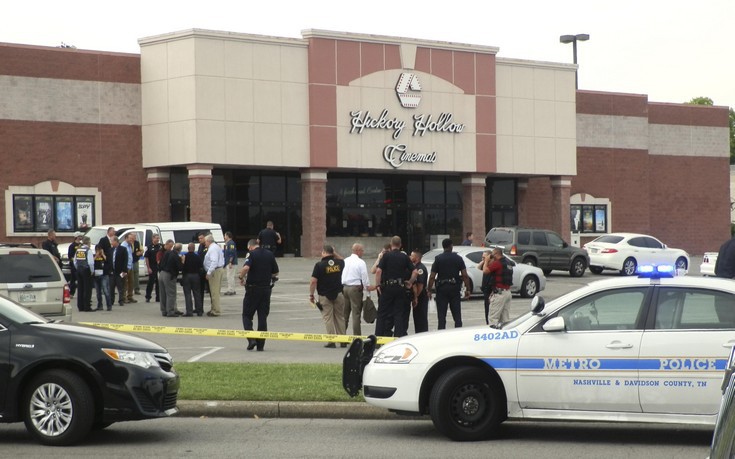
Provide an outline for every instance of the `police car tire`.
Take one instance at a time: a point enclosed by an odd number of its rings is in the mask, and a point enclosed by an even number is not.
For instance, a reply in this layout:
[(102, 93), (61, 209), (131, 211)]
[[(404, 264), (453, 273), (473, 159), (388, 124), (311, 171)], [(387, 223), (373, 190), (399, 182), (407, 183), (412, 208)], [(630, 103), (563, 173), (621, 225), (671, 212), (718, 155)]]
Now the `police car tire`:
[(503, 399), (500, 395), (501, 391), (497, 388), (486, 371), (473, 367), (465, 366), (450, 369), (441, 375), (433, 387), (430, 398), (430, 412), (434, 426), (441, 433), (455, 441), (474, 441), (486, 439), (492, 435), (502, 420), (506, 409)]

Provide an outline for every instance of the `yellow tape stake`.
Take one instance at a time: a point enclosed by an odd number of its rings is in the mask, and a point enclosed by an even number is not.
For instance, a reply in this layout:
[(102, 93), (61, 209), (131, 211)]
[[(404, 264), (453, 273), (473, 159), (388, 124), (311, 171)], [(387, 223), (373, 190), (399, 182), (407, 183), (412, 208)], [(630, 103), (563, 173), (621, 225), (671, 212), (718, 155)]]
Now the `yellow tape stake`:
[[(139, 333), (148, 333), (182, 335), (239, 338), (255, 338), (285, 340), (342, 343), (350, 343), (357, 338), (366, 338), (366, 336), (348, 335), (316, 334), (278, 332), (266, 331), (250, 331), (226, 329), (218, 329), (183, 327), (142, 325), (81, 322), (80, 324), (124, 332)], [(394, 341), (394, 337), (378, 337), (377, 344), (384, 344)]]

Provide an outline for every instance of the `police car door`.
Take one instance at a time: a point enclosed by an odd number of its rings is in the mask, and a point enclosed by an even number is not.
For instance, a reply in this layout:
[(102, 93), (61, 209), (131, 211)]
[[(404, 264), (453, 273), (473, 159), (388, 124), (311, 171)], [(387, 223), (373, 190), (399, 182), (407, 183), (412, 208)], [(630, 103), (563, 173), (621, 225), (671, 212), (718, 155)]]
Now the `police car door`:
[[(523, 409), (641, 412), (638, 396), (638, 373), (636, 366), (642, 336), (649, 286), (612, 289), (594, 293), (570, 303), (521, 337), (517, 365), (517, 384), (520, 404)], [(564, 319), (565, 331), (543, 331), (543, 324), (554, 320), (558, 322), (557, 316)]]
[(730, 350), (735, 341), (735, 298), (732, 293), (708, 289), (685, 288), (661, 285), (657, 287), (654, 297), (655, 310), (651, 311), (641, 345), (640, 388), (642, 410), (648, 413), (717, 414), (721, 397), (720, 384)]

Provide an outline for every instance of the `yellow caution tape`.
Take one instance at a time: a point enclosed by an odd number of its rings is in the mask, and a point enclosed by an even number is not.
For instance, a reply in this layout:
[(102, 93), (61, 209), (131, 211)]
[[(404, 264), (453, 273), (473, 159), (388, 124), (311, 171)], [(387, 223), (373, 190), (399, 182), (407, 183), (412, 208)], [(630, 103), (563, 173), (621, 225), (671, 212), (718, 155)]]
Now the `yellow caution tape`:
[[(139, 333), (148, 333), (201, 336), (237, 338), (255, 338), (285, 340), (342, 343), (350, 343), (357, 338), (366, 338), (366, 336), (305, 333), (297, 333), (262, 331), (250, 331), (227, 329), (219, 329), (184, 327), (142, 325), (81, 322), (80, 324), (124, 332)], [(394, 337), (378, 337), (377, 344), (384, 344), (394, 341)]]

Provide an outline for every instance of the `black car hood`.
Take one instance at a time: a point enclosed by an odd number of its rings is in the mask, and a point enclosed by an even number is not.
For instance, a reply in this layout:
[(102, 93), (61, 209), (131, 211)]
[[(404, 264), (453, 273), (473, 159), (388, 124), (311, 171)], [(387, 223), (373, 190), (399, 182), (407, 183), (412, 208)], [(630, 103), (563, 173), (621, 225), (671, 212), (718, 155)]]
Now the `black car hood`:
[(155, 343), (146, 339), (129, 334), (90, 326), (65, 323), (39, 323), (29, 325), (40, 331), (41, 330), (50, 335), (58, 335), (63, 334), (70, 338), (86, 341), (95, 342), (102, 346), (116, 349), (146, 351), (146, 352), (163, 353), (167, 352), (166, 349)]

